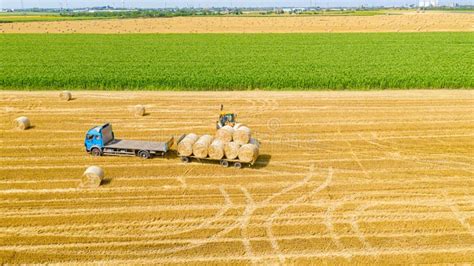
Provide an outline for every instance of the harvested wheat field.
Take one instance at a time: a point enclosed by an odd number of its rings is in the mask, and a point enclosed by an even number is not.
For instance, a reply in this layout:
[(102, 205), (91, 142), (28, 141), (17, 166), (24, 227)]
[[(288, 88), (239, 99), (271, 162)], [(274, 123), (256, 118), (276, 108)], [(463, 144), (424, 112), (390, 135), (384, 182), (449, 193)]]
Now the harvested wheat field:
[[(472, 262), (474, 255), (474, 122), (474, 92), (465, 90), (427, 91), (325, 92), (74, 92), (74, 98), (69, 102), (58, 99), (58, 92), (0, 92), (0, 143), (0, 263), (203, 263), (362, 263), (409, 263)], [(261, 155), (254, 168), (222, 168), (217, 164), (181, 163), (172, 153), (166, 158), (143, 160), (136, 157), (93, 157), (85, 153), (83, 143), (85, 131), (104, 122), (112, 122), (117, 138), (161, 140), (169, 136), (192, 132), (202, 134), (215, 132), (215, 122), (222, 102), (229, 111), (236, 111), (240, 121), (250, 126), (261, 143)], [(93, 164), (105, 170), (105, 179), (98, 189), (77, 188), (84, 170)], [(13, 129), (12, 121), (19, 116), (29, 116), (32, 128), (24, 131)], [(149, 115), (136, 117), (126, 109), (142, 103)]]
[(95, 33), (99, 34), (130, 33), (274, 33), (302, 33), (325, 32), (445, 32), (474, 31), (474, 15), (469, 13), (440, 13), (399, 13), (388, 15), (364, 16), (308, 16), (256, 17), (184, 17), (168, 18), (91, 20), (13, 23), (0, 24), (0, 33)]

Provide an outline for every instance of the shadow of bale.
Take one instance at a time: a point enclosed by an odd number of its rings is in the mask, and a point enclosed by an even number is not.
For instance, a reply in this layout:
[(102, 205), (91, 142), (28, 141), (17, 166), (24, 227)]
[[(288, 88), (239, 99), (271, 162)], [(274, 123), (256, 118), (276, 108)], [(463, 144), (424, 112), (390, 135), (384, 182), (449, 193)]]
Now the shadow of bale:
[(105, 186), (111, 183), (112, 181), (112, 179), (110, 178), (106, 178), (102, 180), (101, 181), (100, 186)]
[(253, 167), (253, 168), (257, 169), (264, 168), (268, 165), (271, 159), (271, 155), (267, 154), (263, 154), (259, 156)]
[(164, 157), (165, 158), (169, 160), (172, 159), (178, 159), (179, 157), (177, 153), (177, 151), (173, 150), (171, 150), (167, 152)]

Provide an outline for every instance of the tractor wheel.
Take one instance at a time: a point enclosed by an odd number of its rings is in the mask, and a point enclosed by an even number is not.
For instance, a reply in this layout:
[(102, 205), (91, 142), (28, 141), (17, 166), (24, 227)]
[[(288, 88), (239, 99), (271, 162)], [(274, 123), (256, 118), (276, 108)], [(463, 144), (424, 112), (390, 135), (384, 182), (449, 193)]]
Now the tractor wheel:
[(235, 162), (234, 165), (234, 167), (238, 169), (242, 168), (242, 164), (239, 162)]
[(184, 163), (189, 163), (190, 162), (190, 158), (188, 157), (181, 157), (181, 161)]
[(91, 155), (96, 156), (102, 156), (102, 151), (98, 148), (92, 148), (91, 151)]
[(229, 166), (229, 162), (225, 160), (221, 160), (220, 163), (221, 166), (226, 168), (227, 167)]
[(139, 151), (138, 156), (142, 158), (143, 159), (149, 159), (151, 157), (149, 152), (145, 150), (141, 150), (143, 151)]

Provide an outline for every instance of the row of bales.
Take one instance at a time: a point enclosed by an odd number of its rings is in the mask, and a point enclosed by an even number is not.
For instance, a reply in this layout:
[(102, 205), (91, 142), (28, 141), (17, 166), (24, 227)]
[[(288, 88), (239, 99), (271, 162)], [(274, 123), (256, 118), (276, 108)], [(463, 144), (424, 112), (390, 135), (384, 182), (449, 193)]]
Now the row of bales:
[(207, 135), (198, 136), (197, 134), (192, 133), (188, 134), (178, 143), (177, 148), (178, 154), (185, 157), (192, 156), (201, 159), (209, 158), (215, 160), (227, 159), (228, 160), (238, 160), (245, 163), (250, 163), (255, 161), (259, 154), (259, 144), (257, 140), (251, 137), (251, 130), (247, 126), (240, 124), (236, 124), (234, 127), (227, 125), (217, 130), (215, 136)]
[[(29, 118), (25, 116), (17, 117), (14, 121), (15, 128), (19, 130), (26, 130), (32, 127), (32, 126), (31, 122)], [(134, 116), (138, 117), (145, 116), (146, 114), (146, 110), (144, 106), (142, 105), (136, 105), (129, 109), (130, 112), (134, 114)], [(62, 91), (59, 95), (60, 100), (69, 101), (73, 100), (72, 93), (68, 91)]]

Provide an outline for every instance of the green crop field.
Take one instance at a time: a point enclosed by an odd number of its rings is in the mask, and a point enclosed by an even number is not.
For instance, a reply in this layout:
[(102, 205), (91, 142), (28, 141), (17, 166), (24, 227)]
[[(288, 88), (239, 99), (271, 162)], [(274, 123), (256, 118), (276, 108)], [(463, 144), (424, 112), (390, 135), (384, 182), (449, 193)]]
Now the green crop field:
[(328, 33), (322, 34), (181, 34), (130, 35), (6, 34), (0, 35), (0, 89), (147, 89), (151, 90), (170, 89), (200, 90), (265, 89), (300, 89), (311, 90), (330, 89), (441, 88), (474, 88), (474, 82), (474, 33), (357, 33), (345, 34)]

